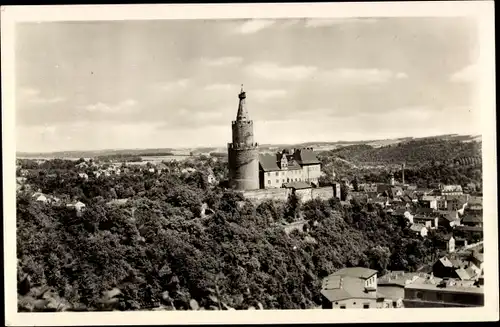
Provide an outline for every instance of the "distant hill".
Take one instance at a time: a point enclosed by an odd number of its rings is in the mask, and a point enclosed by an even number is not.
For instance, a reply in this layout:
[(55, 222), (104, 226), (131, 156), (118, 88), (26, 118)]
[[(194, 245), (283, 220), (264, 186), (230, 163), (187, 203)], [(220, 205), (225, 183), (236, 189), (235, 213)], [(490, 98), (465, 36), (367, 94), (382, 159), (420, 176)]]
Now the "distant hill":
[[(407, 143), (413, 141), (435, 140), (448, 141), (453, 141), (466, 143), (471, 142), (481, 142), (481, 136), (475, 135), (466, 135), (450, 134), (430, 137), (416, 138), (411, 137), (379, 140), (345, 141), (325, 142), (308, 142), (293, 144), (260, 144), (260, 149), (262, 152), (271, 151), (284, 148), (293, 148), (312, 147), (316, 151), (327, 151), (339, 149), (345, 149), (340, 152), (347, 154), (350, 150), (356, 158), (366, 156), (366, 160), (371, 156), (374, 158), (385, 157), (385, 155), (376, 155), (365, 148), (368, 152), (363, 155), (355, 152), (363, 148), (352, 148), (349, 150), (344, 148), (351, 146), (364, 145), (374, 148), (383, 148), (394, 145)], [(17, 157), (26, 158), (86, 158), (108, 156), (119, 155), (142, 156), (163, 155), (167, 154), (184, 155), (191, 153), (195, 154), (209, 152), (227, 152), (225, 147), (195, 147), (191, 148), (165, 148), (143, 149), (113, 149), (89, 151), (70, 151), (48, 152), (33, 153), (25, 152), (17, 152)], [(473, 156), (477, 154), (468, 153), (462, 156), (464, 157)], [(390, 154), (385, 149), (383, 153)]]
[(474, 160), (465, 158), (481, 157), (481, 143), (476, 141), (472, 141), (468, 138), (460, 137), (451, 137), (447, 138), (433, 137), (407, 140), (383, 146), (377, 147), (367, 144), (360, 144), (347, 146), (328, 151), (323, 152), (323, 155), (345, 159), (355, 164), (399, 164), (405, 162), (408, 164), (416, 164), (433, 161), (454, 163), (458, 161), (463, 162), (473, 162)]

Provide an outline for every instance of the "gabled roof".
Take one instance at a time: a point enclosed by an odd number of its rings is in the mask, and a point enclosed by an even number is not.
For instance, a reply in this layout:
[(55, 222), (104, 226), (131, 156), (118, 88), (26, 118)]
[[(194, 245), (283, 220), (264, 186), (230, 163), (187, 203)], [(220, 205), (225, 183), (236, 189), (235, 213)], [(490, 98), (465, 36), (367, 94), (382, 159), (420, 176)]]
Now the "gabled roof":
[(481, 223), (483, 221), (482, 216), (483, 215), (465, 215), (462, 220), (463, 223)]
[(435, 213), (435, 209), (431, 208), (421, 207), (419, 207), (414, 211), (418, 214), (427, 215)]
[(375, 274), (377, 273), (377, 271), (372, 269), (361, 267), (347, 267), (339, 270), (331, 274), (330, 276), (348, 276), (363, 279), (367, 279), (371, 277)]
[(451, 268), (453, 267), (453, 264), (446, 256), (441, 258), (437, 261), (440, 262), (443, 266)]
[(460, 279), (463, 280), (470, 280), (471, 278), (471, 277), (465, 269), (461, 268), (460, 269), (456, 269), (455, 272)]
[(259, 154), (259, 163), (263, 171), (277, 171), (281, 170), (278, 166), (275, 154)]
[(309, 149), (301, 149), (297, 151), (297, 156), (296, 158), (299, 164), (303, 165), (312, 164), (320, 164), (320, 162), (317, 158), (316, 155), (313, 150)]

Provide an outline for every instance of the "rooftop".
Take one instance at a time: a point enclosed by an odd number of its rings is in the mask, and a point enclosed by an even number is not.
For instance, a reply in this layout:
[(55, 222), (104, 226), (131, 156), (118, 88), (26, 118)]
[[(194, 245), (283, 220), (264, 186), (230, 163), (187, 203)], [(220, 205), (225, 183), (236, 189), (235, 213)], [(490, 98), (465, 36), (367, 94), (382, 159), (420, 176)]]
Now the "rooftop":
[(304, 189), (311, 188), (311, 185), (305, 182), (299, 181), (295, 181), (297, 182), (291, 182), (284, 184), (284, 187), (287, 188), (300, 189)]
[(438, 283), (434, 284), (428, 283), (423, 283), (418, 280), (414, 282), (405, 286), (406, 289), (423, 290), (433, 290), (441, 292), (457, 293), (474, 294), (484, 294), (484, 289), (481, 287), (473, 286), (471, 282), (463, 282), (465, 283), (454, 281), (456, 285), (450, 284), (446, 285), (446, 287), (440, 287)]
[(345, 299), (354, 298), (374, 299), (377, 297), (376, 292), (369, 292), (365, 291), (365, 287), (364, 280), (356, 277), (348, 276), (340, 276), (330, 275), (323, 280), (323, 286), (321, 292), (321, 294), (327, 298), (331, 302), (337, 301)]
[(331, 276), (346, 276), (353, 277), (361, 279), (367, 279), (371, 277), (377, 273), (377, 271), (372, 269), (361, 267), (347, 267), (339, 270), (330, 275)]

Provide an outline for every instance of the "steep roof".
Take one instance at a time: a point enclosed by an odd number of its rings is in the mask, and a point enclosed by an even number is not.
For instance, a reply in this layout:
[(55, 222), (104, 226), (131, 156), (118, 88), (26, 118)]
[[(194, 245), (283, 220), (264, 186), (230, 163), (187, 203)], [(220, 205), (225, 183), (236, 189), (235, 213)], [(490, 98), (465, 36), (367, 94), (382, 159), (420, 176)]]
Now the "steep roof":
[(471, 278), (471, 277), (465, 269), (461, 268), (460, 269), (456, 269), (455, 272), (460, 279), (463, 280), (470, 280)]
[(316, 164), (320, 164), (320, 162), (317, 158), (316, 155), (313, 150), (309, 149), (301, 149), (297, 151), (297, 160), (300, 165)]
[(263, 171), (279, 171), (280, 169), (277, 164), (276, 157), (274, 154), (259, 154), (259, 163)]
[(347, 276), (364, 279), (367, 279), (371, 277), (375, 274), (377, 273), (377, 271), (372, 269), (361, 267), (347, 267), (339, 270), (330, 275), (331, 276)]
[(453, 267), (453, 263), (446, 257), (443, 257), (439, 259), (438, 262), (440, 262), (443, 266), (451, 268)]
[(483, 215), (471, 215), (469, 214), (464, 216), (462, 220), (463, 223), (481, 223), (483, 221), (482, 216)]

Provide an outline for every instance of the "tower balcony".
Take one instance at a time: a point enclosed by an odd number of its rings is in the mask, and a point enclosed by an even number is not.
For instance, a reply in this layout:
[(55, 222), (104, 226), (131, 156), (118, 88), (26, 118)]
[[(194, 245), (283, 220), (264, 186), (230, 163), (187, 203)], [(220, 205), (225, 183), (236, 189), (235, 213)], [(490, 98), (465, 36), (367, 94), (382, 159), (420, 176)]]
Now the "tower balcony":
[(249, 149), (254, 149), (258, 147), (258, 143), (256, 142), (252, 143), (228, 143), (228, 149), (242, 150)]
[(236, 121), (232, 121), (232, 125), (233, 125), (240, 124), (238, 125), (247, 124), (251, 124), (254, 122), (251, 120), (234, 120)]

